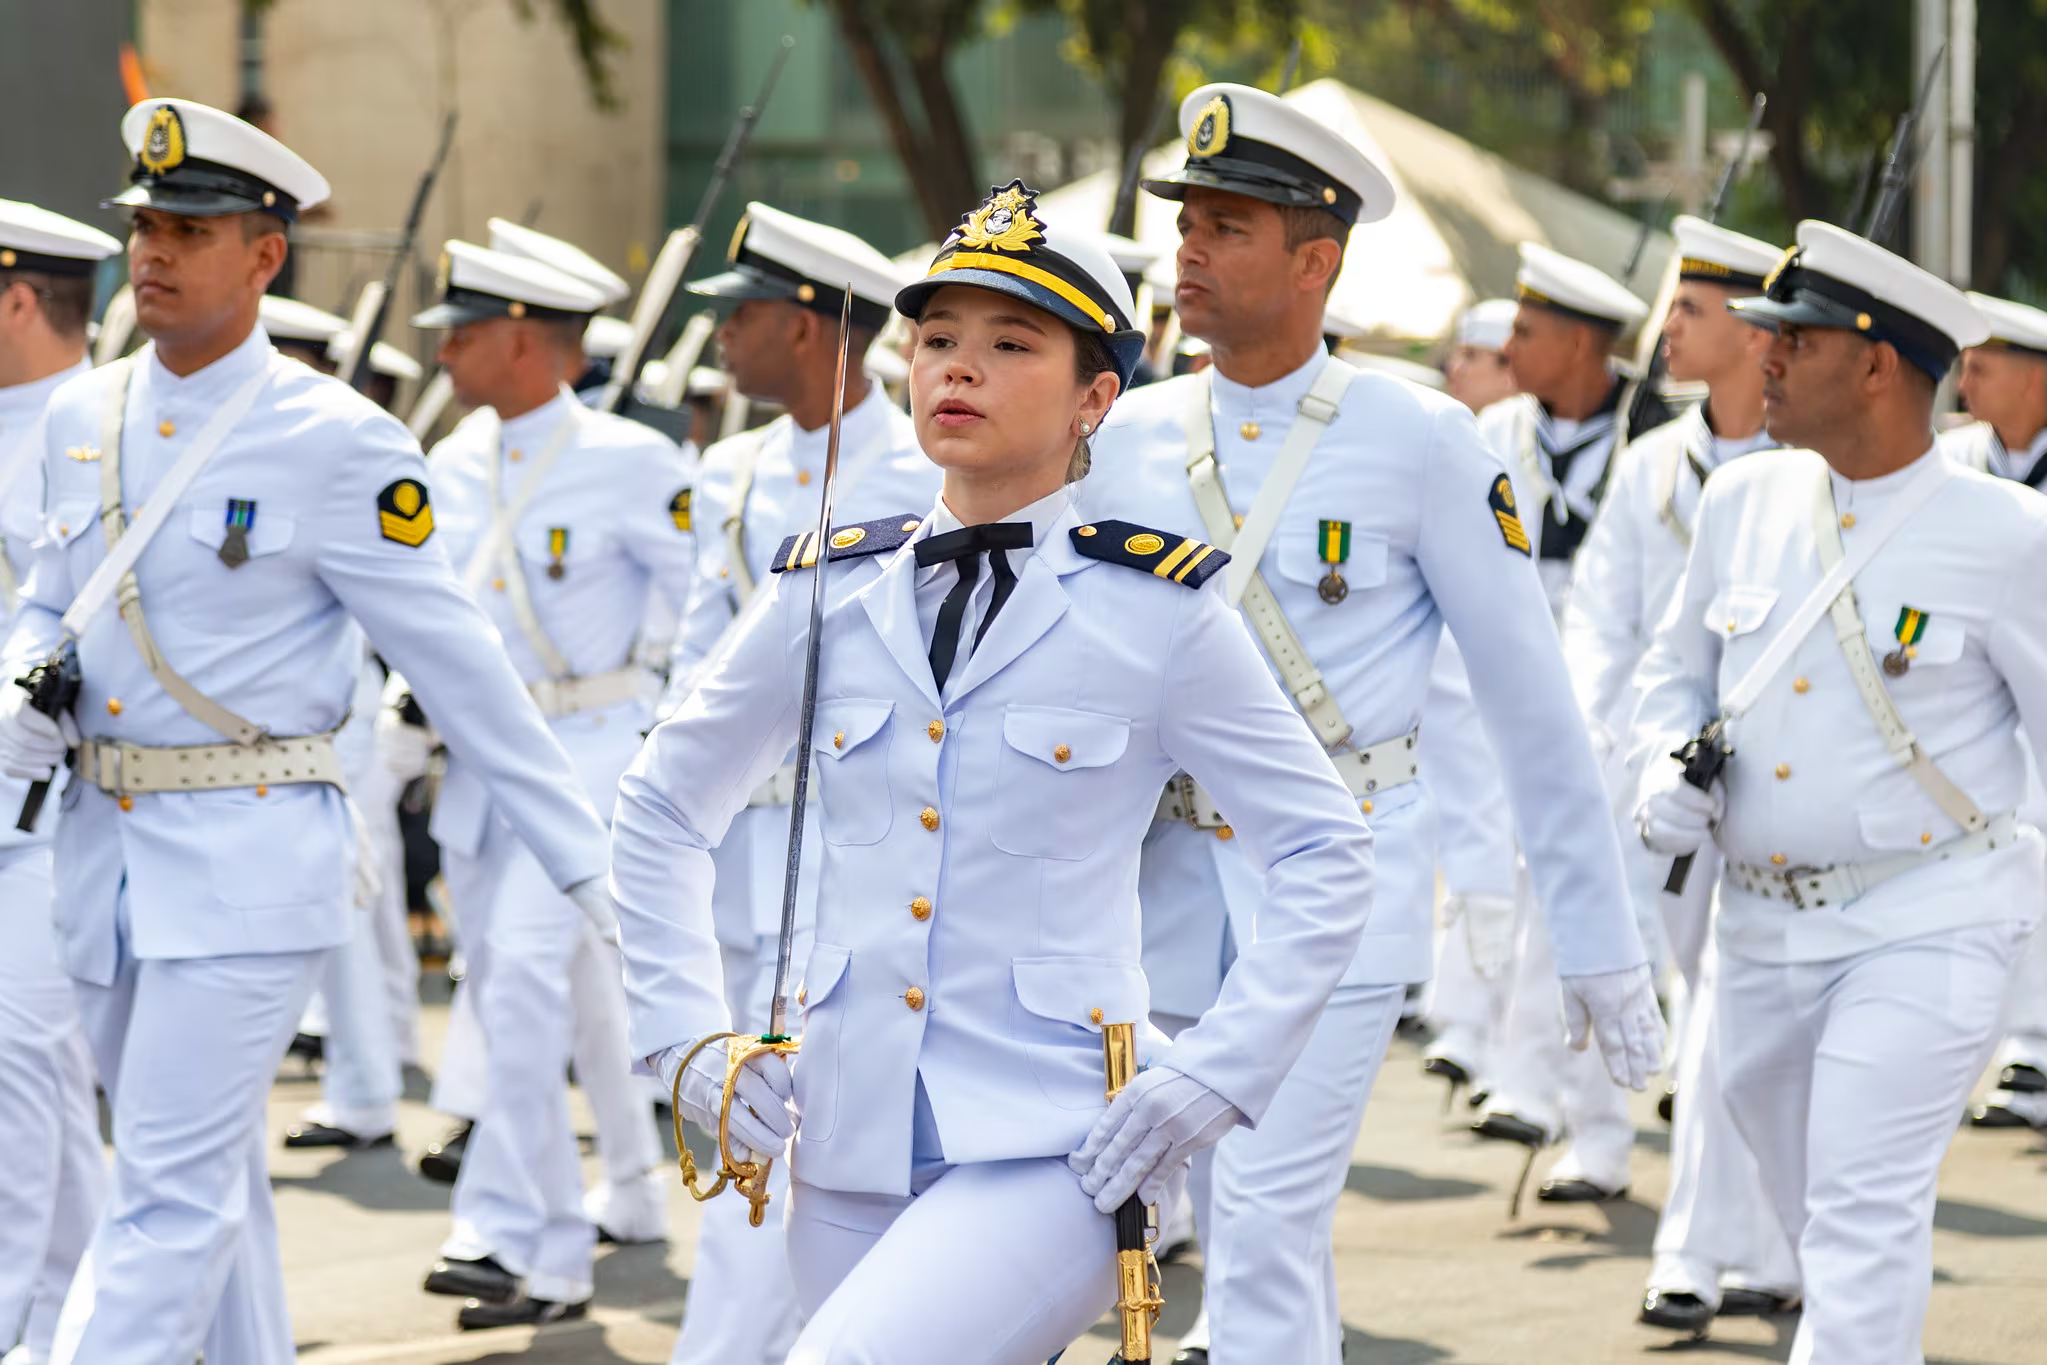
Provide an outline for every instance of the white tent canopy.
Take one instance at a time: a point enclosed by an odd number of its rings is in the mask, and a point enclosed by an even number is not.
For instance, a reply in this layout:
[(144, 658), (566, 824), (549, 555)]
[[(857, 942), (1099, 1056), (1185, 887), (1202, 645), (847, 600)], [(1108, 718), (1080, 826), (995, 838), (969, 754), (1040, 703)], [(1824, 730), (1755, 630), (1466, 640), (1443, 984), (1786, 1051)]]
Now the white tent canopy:
[[(1460, 312), (1481, 298), (1512, 294), (1519, 242), (1533, 239), (1620, 276), (1639, 233), (1637, 221), (1337, 81), (1324, 78), (1284, 96), (1323, 125), (1350, 140), (1387, 173), (1400, 197), (1389, 218), (1354, 230), (1331, 306), (1363, 329), (1362, 343), (1369, 346), (1435, 341), (1447, 335)], [(1053, 220), (1107, 225), (1119, 180), (1115, 171), (1102, 171), (1041, 196), (1041, 208)], [(1139, 192), (1134, 238), (1165, 253), (1167, 269), (1177, 245), (1176, 204)], [(1652, 234), (1629, 287), (1652, 303), (1672, 241), (1662, 232)], [(1145, 156), (1145, 176), (1166, 174), (1185, 158), (1184, 143), (1176, 141)]]

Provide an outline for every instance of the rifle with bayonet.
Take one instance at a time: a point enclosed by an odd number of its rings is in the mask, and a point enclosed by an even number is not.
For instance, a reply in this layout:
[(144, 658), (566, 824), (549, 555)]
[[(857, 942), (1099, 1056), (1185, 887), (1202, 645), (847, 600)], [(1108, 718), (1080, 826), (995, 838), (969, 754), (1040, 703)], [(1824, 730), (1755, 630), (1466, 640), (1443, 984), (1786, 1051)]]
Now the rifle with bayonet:
[[(1668, 360), (1664, 353), (1662, 320), (1666, 320), (1679, 280), (1681, 261), (1674, 251), (1666, 267), (1651, 316), (1660, 322), (1653, 332), (1645, 327), (1635, 357), (1635, 376), (1621, 403), (1624, 439), (1629, 440), (1673, 416), (1660, 391)], [(1767, 95), (1758, 91), (1752, 99), (1750, 117), (1734, 157), (1727, 164), (1703, 218), (1709, 223), (1718, 221), (1732, 186), (1747, 158), (1767, 106)]]
[(411, 260), (429, 197), (449, 154), (458, 115), (451, 109), (444, 121), (436, 153), (416, 187), (399, 242), (383, 280), (367, 285), (357, 304), (337, 376), (357, 390), (364, 390), (374, 372), (369, 358), (386, 325), (401, 274)]
[[(772, 1160), (738, 1160), (729, 1143), (729, 1116), (740, 1071), (752, 1057), (766, 1053), (794, 1054), (800, 1045), (788, 1030), (788, 982), (799, 900), (803, 841), (813, 749), (827, 575), (844, 414), (845, 381), (849, 365), (853, 284), (848, 280), (843, 291), (835, 387), (818, 516), (809, 558), (814, 564), (799, 718), (794, 788), (769, 1025), (765, 1034), (753, 1039), (734, 1033), (712, 1035), (696, 1044), (676, 1072), (673, 1111), (676, 1143), (686, 1188), (699, 1203), (715, 1196), (729, 1183), (750, 1201), (749, 1223), (762, 1227), (769, 1198), (768, 1178)], [(725, 1039), (727, 1066), (717, 1138), (721, 1165), (716, 1182), (707, 1190), (699, 1189), (694, 1160), (682, 1138), (681, 1078), (698, 1050)]]
[(599, 410), (635, 418), (641, 405), (635, 399), (635, 386), (647, 362), (657, 354), (657, 339), (667, 332), (677, 292), (701, 242), (703, 231), (724, 189), (744, 155), (761, 114), (774, 91), (795, 42), (792, 36), (782, 37), (756, 100), (739, 111), (690, 224), (669, 234), (650, 269), (631, 318), (632, 334), (613, 363), (612, 373), (595, 405)]
[[(1705, 725), (1699, 734), (1670, 756), (1683, 765), (1683, 781), (1701, 791), (1708, 791), (1720, 777), (1732, 750), (1725, 741), (1725, 719), (1717, 718)], [(1663, 889), (1668, 895), (1682, 895), (1696, 853), (1685, 853), (1674, 859)]]
[(1914, 135), (1932, 91), (1946, 51), (1944, 43), (1933, 55), (1911, 108), (1899, 121), (1888, 151), (1877, 200), (1862, 236), (1881, 247), (1892, 236), (1918, 164), (1918, 155)]
[[(67, 635), (46, 659), (33, 667), (15, 683), (29, 693), (28, 707), (62, 724), (61, 717), (70, 712), (75, 705), (82, 686), (82, 677), (76, 642)], [(26, 833), (34, 830), (55, 774), (54, 769), (50, 778), (34, 780), (26, 793), (17, 821), (17, 829)], [(66, 756), (67, 766), (76, 760), (74, 751)]]

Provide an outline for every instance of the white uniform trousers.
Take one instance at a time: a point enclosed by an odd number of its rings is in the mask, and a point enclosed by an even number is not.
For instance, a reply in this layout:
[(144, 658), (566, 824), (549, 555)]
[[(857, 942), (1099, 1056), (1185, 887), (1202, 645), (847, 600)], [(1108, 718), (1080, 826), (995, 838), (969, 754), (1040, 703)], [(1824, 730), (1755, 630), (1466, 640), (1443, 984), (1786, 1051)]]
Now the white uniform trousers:
[(1116, 1300), (1114, 1220), (1097, 1212), (1062, 1156), (949, 1166), (915, 1197), (850, 1194), (794, 1183), (787, 1221), (790, 1266), (799, 1300), (810, 1316), (787, 1365), (1042, 1365), (1094, 1325)]
[(0, 1152), (6, 1153), (7, 1177), (0, 1181), (0, 1349), (25, 1344), (29, 1361), (39, 1365), (47, 1359), (63, 1298), (101, 1210), (107, 1183), (96, 1108), (92, 1060), (82, 1031), (73, 982), (59, 962), (52, 923), (51, 851), (44, 843), (0, 851), (0, 1013)]
[(468, 1259), (489, 1255), (526, 1280), (530, 1296), (557, 1302), (579, 1302), (591, 1296), (595, 1232), (583, 1210), (580, 1156), (567, 1102), (572, 1026), (569, 966), (579, 952), (600, 949), (576, 905), (556, 889), (523, 843), (500, 821), (492, 820), (476, 857), (448, 856), (450, 891), (457, 907), (468, 970), (463, 989), (472, 992), (487, 1044), (487, 1087), (483, 1111), (468, 1142), (452, 1202), (453, 1228), (441, 1254)]
[(1511, 973), (1503, 972), (1491, 982), (1480, 975), (1473, 962), (1467, 928), (1462, 921), (1437, 928), (1435, 969), (1424, 996), (1423, 1017), (1433, 1034), (1426, 1051), (1430, 1057), (1443, 1057), (1465, 1067), (1477, 1089), (1487, 1089), (1492, 1054), (1505, 1017), (1510, 994)]
[(1998, 1068), (2023, 1063), (2047, 1072), (2047, 935), (2036, 934), (2021, 958), (2007, 993), (2004, 1027), (2006, 1036), (1996, 1059)]
[(1571, 1144), (1549, 1173), (1551, 1180), (1584, 1179), (1611, 1191), (1628, 1185), (1634, 1130), (1628, 1110), (1628, 1092), (1613, 1083), (1596, 1044), (1575, 1052), (1567, 1045), (1560, 983), (1555, 966), (1546, 919), (1532, 901), (1532, 891), (1524, 868), (1518, 892), (1524, 904), (1511, 998), (1489, 1077), (1491, 1092), (1486, 1111), (1510, 1114), (1541, 1126), (1553, 1136), (1568, 1132)]
[[(442, 1052), (436, 1067), (429, 1102), (434, 1110), (472, 1123), (482, 1116), (488, 1089), (486, 1046), (476, 1004), (479, 993), (466, 950), (463, 954), (463, 974), (452, 998)], [(450, 905), (460, 904), (459, 879), (452, 866), (447, 867)], [(456, 859), (444, 853), (444, 864), (452, 865)], [(450, 925), (451, 932), (459, 942), (461, 931)], [(456, 922), (461, 922), (461, 911), (455, 911)]]
[(188, 1365), (202, 1350), (209, 1365), (272, 1365), (295, 1357), (265, 1155), (264, 1114), (270, 1086), (311, 990), (320, 954), (309, 952), (211, 958), (136, 960), (129, 955), (124, 932), (113, 985), (77, 984), (81, 1017), (112, 1107), (115, 1160), (106, 1206), (64, 1304), (51, 1357), (53, 1365)]
[(1794, 1297), (1798, 1294), (1797, 1264), (1790, 1244), (1764, 1196), (1756, 1160), (1732, 1120), (1722, 1082), (1716, 1004), (1718, 952), (1709, 940), (1703, 953), (1673, 1077), (1677, 1093), (1671, 1138), (1669, 1187), (1654, 1239), (1654, 1256), (1647, 1286), (1652, 1291), (1691, 1293), (1717, 1308), (1723, 1287), (1738, 1286)]
[(1211, 1359), (1217, 1365), (1264, 1365), (1281, 1360), (1300, 1365), (1338, 1365), (1343, 1335), (1335, 1284), (1331, 1229), (1337, 1197), (1345, 1183), (1369, 1093), (1402, 1011), (1404, 986), (1339, 986), (1257, 1128), (1232, 1130), (1215, 1149), (1208, 1227), (1202, 1229)]
[[(800, 1321), (787, 1244), (775, 1211), (789, 1207), (789, 1161), (778, 1159), (770, 1169), (770, 1225), (753, 1228), (746, 1200), (728, 1195), (705, 1204), (686, 1308), (670, 1365), (782, 1365), (795, 1339)], [(740, 1032), (764, 1032), (769, 1018), (778, 943), (776, 938), (760, 937), (748, 951), (720, 947), (729, 1008)], [(809, 957), (810, 934), (800, 933), (792, 951), (793, 972)]]
[(2014, 921), (1951, 929), (1822, 963), (1764, 964), (1722, 953), (1718, 1009), (1723, 1085), (1736, 1123), (1755, 1153), (1766, 1192), (1799, 1253), (1806, 1307), (1789, 1360), (1796, 1365), (1922, 1365), (1921, 1334), (1931, 1285), (1932, 1229), (1938, 1171), (1963, 1105), (1994, 1047), (2005, 986), (2029, 929)]

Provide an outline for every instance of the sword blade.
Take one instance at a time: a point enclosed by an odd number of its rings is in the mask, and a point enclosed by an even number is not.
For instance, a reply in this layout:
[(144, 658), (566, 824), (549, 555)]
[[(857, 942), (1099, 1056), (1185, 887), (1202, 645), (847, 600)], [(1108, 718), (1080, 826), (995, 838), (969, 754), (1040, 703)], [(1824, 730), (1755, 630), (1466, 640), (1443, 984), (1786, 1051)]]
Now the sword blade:
[(815, 562), (801, 702), (794, 788), (769, 1029), (764, 1041), (787, 1040), (787, 988), (799, 894), (802, 848), (811, 765), (830, 536), (841, 442), (850, 341), (850, 313), (853, 286), (850, 281), (844, 286), (833, 404), (815, 540)]

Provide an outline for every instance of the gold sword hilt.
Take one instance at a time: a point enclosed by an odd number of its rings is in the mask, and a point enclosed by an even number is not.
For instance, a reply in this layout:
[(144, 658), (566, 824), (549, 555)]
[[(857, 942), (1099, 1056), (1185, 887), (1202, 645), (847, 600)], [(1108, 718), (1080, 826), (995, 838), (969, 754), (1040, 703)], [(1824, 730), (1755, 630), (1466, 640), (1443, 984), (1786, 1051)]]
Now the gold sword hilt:
[[(696, 1043), (684, 1057), (672, 1087), (671, 1117), (684, 1185), (694, 1200), (703, 1203), (723, 1192), (729, 1185), (749, 1201), (749, 1225), (762, 1227), (770, 1197), (767, 1182), (773, 1159), (754, 1161), (737, 1159), (733, 1153), (730, 1135), (731, 1114), (739, 1072), (752, 1057), (766, 1053), (795, 1054), (800, 1041), (782, 1037), (746, 1035), (728, 1032), (710, 1035)], [(680, 1084), (683, 1074), (699, 1052), (714, 1042), (745, 1039), (745, 1045), (726, 1048), (726, 1068), (716, 1134), (720, 1164), (717, 1178), (708, 1189), (699, 1187), (699, 1170), (684, 1138)]]
[[(1146, 1207), (1134, 1193), (1115, 1214), (1117, 1249), (1118, 1308), (1120, 1323), (1119, 1359), (1127, 1365), (1147, 1365), (1152, 1359), (1152, 1331), (1163, 1307), (1162, 1288), (1152, 1248)], [(1137, 1072), (1134, 1023), (1111, 1023), (1102, 1025), (1107, 1099), (1112, 1103)]]

